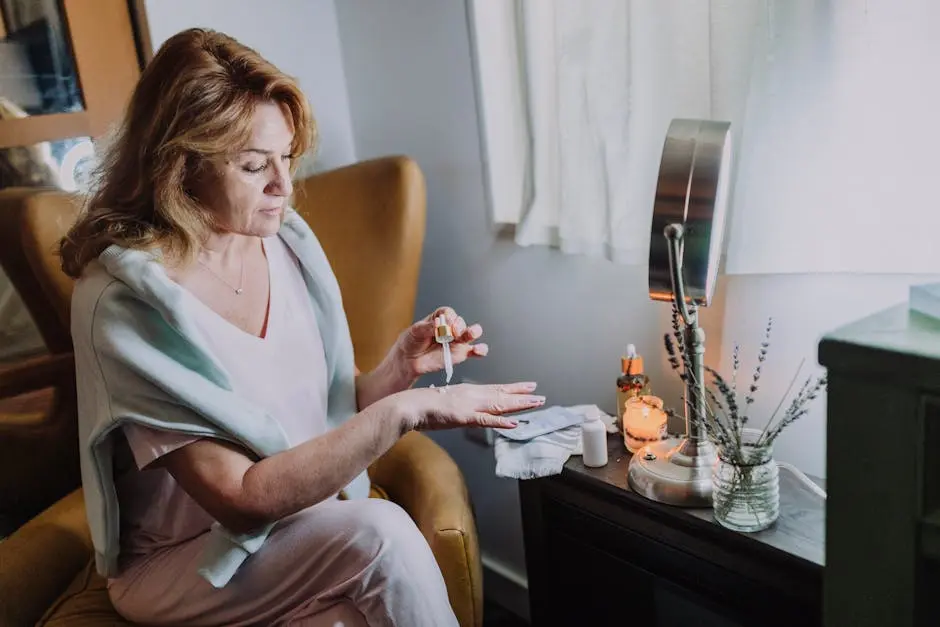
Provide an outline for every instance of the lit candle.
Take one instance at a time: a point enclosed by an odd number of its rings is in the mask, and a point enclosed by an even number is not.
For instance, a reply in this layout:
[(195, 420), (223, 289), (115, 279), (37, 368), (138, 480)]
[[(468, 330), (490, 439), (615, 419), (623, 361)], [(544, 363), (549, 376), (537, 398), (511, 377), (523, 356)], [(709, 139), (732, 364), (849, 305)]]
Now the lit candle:
[(622, 424), (625, 446), (632, 454), (647, 444), (663, 439), (666, 435), (666, 429), (667, 415), (662, 409), (663, 404), (662, 400), (654, 396), (645, 395), (626, 399)]

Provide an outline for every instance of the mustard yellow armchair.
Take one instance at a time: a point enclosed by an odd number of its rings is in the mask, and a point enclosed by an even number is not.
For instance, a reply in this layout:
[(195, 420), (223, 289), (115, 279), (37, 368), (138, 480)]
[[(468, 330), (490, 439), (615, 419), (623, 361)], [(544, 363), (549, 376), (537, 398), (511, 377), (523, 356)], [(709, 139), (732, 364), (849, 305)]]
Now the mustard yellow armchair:
[[(401, 331), (412, 322), (425, 224), (425, 189), (422, 175), (415, 162), (401, 156), (363, 162), (308, 178), (299, 184), (294, 204), (319, 237), (340, 283), (359, 368), (366, 370), (377, 364)], [(105, 582), (93, 569), (91, 544), (80, 488), (56, 501), (0, 544), (0, 626), (34, 625), (82, 627), (129, 624), (118, 616), (108, 600)], [(462, 627), (482, 626), (482, 576), (476, 530), (462, 473), (447, 453), (426, 436), (412, 432), (369, 468), (374, 497), (391, 499), (407, 510), (429, 543), (443, 573), (452, 606)], [(0, 371), (0, 398), (23, 388), (22, 379), (46, 386), (49, 378), (60, 383), (72, 377), (68, 328), (71, 282), (59, 269), (53, 246), (74, 218), (80, 199), (59, 191), (0, 190), (0, 230), (21, 235), (4, 239), (0, 244), (19, 246), (18, 262), (3, 266), (18, 289), (32, 290), (22, 296), (48, 344), (55, 364), (41, 366), (56, 373), (45, 378), (18, 373), (17, 385), (7, 382)], [(3, 425), (0, 415), (0, 440), (31, 442), (36, 449), (57, 450), (64, 438), (68, 447), (78, 450), (74, 432), (65, 427), (40, 434)], [(56, 424), (74, 424), (74, 391), (60, 386), (62, 401)], [(50, 487), (44, 494), (59, 496), (65, 486), (78, 484), (76, 474)], [(30, 462), (52, 469), (56, 462), (41, 455)], [(0, 457), (0, 478), (6, 470), (6, 457)], [(32, 476), (38, 486), (47, 474)], [(64, 473), (75, 472), (70, 460)]]

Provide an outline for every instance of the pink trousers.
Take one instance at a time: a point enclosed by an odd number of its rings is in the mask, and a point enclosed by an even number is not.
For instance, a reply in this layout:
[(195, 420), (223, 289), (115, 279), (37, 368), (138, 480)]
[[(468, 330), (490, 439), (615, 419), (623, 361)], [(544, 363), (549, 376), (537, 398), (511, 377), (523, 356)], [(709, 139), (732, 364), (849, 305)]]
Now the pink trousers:
[(134, 565), (110, 584), (109, 595), (118, 612), (130, 621), (151, 625), (185, 625), (195, 627), (265, 625), (275, 626), (290, 625), (337, 627), (371, 626), (444, 627), (458, 625), (449, 603), (443, 577), (427, 543), (409, 516), (396, 504), (378, 499), (346, 501), (328, 500), (279, 522), (261, 549), (249, 558), (225, 587), (217, 590), (195, 572), (207, 535), (161, 551)]

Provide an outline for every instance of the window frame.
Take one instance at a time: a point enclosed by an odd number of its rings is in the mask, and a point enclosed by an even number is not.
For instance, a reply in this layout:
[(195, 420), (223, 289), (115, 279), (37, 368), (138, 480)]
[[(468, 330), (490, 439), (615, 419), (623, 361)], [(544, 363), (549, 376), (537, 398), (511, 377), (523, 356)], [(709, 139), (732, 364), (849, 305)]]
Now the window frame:
[[(0, 121), (0, 149), (28, 145), (77, 137), (91, 137), (94, 141), (106, 134), (112, 125), (120, 120), (127, 102), (140, 75), (141, 67), (138, 45), (139, 24), (127, 0), (96, 0), (92, 3), (82, 0), (62, 0), (63, 17), (69, 34), (84, 105), (83, 111), (32, 116), (26, 118)], [(6, 28), (0, 15), (0, 36), (5, 36)]]

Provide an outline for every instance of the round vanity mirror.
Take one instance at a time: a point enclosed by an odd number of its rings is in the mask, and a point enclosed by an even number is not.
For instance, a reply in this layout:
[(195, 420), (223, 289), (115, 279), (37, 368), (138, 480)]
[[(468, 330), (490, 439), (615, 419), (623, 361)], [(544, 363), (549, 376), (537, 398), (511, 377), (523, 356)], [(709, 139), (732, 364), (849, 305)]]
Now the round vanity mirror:
[(649, 293), (652, 300), (671, 301), (675, 298), (669, 255), (669, 241), (664, 232), (674, 224), (673, 232), (679, 241), (677, 265), (682, 275), (687, 303), (708, 306), (713, 295), (721, 256), (731, 163), (730, 123), (710, 120), (675, 119), (671, 122), (664, 143), (655, 197), (651, 229), (649, 264)]

